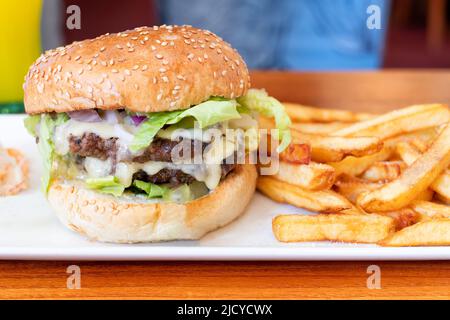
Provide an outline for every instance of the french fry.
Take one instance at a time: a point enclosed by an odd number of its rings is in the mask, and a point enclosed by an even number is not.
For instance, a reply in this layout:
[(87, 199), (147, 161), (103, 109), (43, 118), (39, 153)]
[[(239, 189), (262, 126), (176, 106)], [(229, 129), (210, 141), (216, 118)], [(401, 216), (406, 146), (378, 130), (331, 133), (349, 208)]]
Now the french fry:
[(406, 168), (399, 178), (386, 184), (380, 188), (361, 195), (357, 201), (358, 205), (367, 211), (372, 212), (397, 210), (406, 206), (414, 200), (433, 183), (433, 181), (450, 165), (450, 125), (447, 126), (426, 152), (410, 166)]
[[(448, 168), (442, 172), (433, 182), (430, 187), (433, 190), (440, 195), (440, 196), (446, 203), (450, 202), (450, 169)], [(414, 147), (412, 143), (403, 142), (397, 145), (397, 152), (406, 164), (410, 166), (421, 156), (421, 152)]]
[(312, 162), (307, 165), (295, 165), (280, 160), (279, 165), (279, 169), (274, 178), (308, 190), (321, 190), (330, 189), (335, 180), (335, 172), (332, 166)]
[(349, 156), (342, 160), (338, 162), (329, 162), (328, 164), (333, 167), (334, 167), (338, 176), (344, 174), (352, 176), (357, 176), (361, 174), (369, 168), (373, 164), (379, 161), (383, 161), (391, 157), (394, 151), (394, 145), (387, 142), (380, 151), (371, 155), (366, 156), (362, 157), (357, 157)]
[(421, 215), (422, 219), (448, 218), (450, 219), (450, 206), (435, 203), (427, 201), (414, 201), (411, 206), (411, 209)]
[(391, 217), (394, 221), (396, 227), (396, 231), (398, 231), (410, 226), (413, 225), (418, 222), (422, 219), (420, 214), (413, 210), (409, 208), (405, 208), (400, 210), (382, 213), (377, 213), (384, 216), (386, 216)]
[(450, 112), (447, 105), (439, 104), (430, 104), (426, 105), (417, 105), (402, 109), (396, 110), (374, 118), (354, 124), (336, 132), (332, 135), (339, 136), (345, 136), (349, 137), (354, 136), (367, 136), (376, 137), (383, 139), (396, 136), (405, 133), (437, 126), (444, 124), (450, 121)]
[(292, 123), (291, 128), (304, 133), (316, 134), (323, 135), (327, 135), (344, 128), (348, 126), (350, 124), (348, 123), (340, 122), (318, 123), (311, 122), (303, 123), (299, 122), (296, 122)]
[(336, 214), (330, 215), (321, 214), (317, 215), (280, 215), (274, 218), (272, 222), (272, 227), (274, 235), (279, 241), (286, 242), (332, 241), (336, 241), (366, 243), (375, 243), (385, 238), (395, 230), (395, 225), (392, 218), (378, 215), (356, 215)]
[(341, 177), (337, 180), (335, 184), (336, 190), (339, 194), (341, 194), (351, 202), (351, 203), (356, 204), (357, 198), (363, 193), (369, 191), (375, 190), (383, 186), (383, 184), (375, 182), (371, 182), (356, 178), (351, 178), (348, 176), (344, 176), (346, 177)]
[(354, 122), (366, 120), (375, 117), (375, 115), (367, 113), (357, 113), (345, 110), (339, 110), (320, 108), (311, 107), (293, 103), (283, 103), (286, 110), (292, 121), (297, 122), (325, 122), (325, 123), (338, 121), (343, 122)]
[(367, 180), (376, 182), (381, 181), (391, 181), (399, 177), (402, 171), (406, 168), (406, 164), (402, 161), (380, 161), (376, 162), (372, 165), (363, 173), (361, 177)]
[(398, 232), (393, 234), (385, 239), (379, 242), (380, 245), (385, 246), (439, 246), (450, 245), (450, 219), (434, 219), (417, 223)]
[[(303, 133), (296, 130), (291, 130), (293, 143), (298, 144), (309, 144), (311, 147), (311, 157), (313, 161), (320, 162), (336, 162), (341, 160), (350, 155), (359, 157), (375, 153), (381, 150), (384, 144), (377, 138), (367, 137), (336, 137), (332, 136)], [(262, 116), (259, 120), (259, 124), (260, 128), (270, 130), (275, 128), (273, 121)]]
[(309, 164), (311, 160), (311, 148), (308, 144), (304, 144), (292, 143), (288, 146), (289, 147), (279, 154), (279, 156), (280, 160), (291, 163), (296, 164)]
[(314, 191), (306, 190), (288, 183), (266, 176), (259, 176), (257, 184), (257, 189), (270, 198), (277, 202), (286, 203), (309, 210), (319, 212), (339, 212), (353, 207), (349, 201), (342, 196), (330, 190), (320, 191)]
[(379, 139), (370, 137), (359, 137), (353, 138), (318, 135), (303, 133), (295, 130), (291, 130), (294, 143), (306, 143), (311, 145), (311, 157), (313, 161), (320, 162), (335, 162), (340, 161), (347, 156), (351, 156), (360, 157), (376, 153), (382, 149), (383, 144)]

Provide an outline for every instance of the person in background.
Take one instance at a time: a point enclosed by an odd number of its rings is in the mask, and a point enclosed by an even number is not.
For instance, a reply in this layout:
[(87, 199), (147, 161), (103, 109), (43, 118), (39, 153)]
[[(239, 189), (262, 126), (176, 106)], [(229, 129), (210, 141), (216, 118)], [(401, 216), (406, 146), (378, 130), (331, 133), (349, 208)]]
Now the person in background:
[[(382, 62), (390, 0), (220, 0), (158, 0), (162, 21), (167, 24), (188, 24), (213, 31), (237, 48), (252, 69), (338, 70), (379, 68)], [(374, 5), (380, 10), (380, 29), (372, 29), (367, 26), (367, 22), (373, 12), (367, 8)]]

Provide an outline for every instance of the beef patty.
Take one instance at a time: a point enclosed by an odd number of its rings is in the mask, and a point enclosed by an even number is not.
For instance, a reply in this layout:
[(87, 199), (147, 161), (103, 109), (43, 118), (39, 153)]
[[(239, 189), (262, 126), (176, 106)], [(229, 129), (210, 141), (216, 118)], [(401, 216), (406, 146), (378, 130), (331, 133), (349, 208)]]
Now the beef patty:
[[(182, 184), (189, 184), (195, 181), (195, 178), (188, 174), (187, 174), (180, 170), (172, 169), (168, 169), (166, 168), (161, 170), (157, 173), (153, 175), (148, 175), (145, 171), (141, 170), (137, 172), (133, 175), (133, 180), (138, 180), (155, 184), (163, 184), (168, 183), (175, 186)], [(237, 164), (221, 164), (221, 179), (227, 176), (227, 174), (234, 170)]]
[[(116, 164), (117, 150), (117, 138), (104, 139), (93, 133), (85, 133), (80, 137), (70, 136), (69, 140), (70, 152), (75, 155), (81, 157), (92, 157), (105, 160), (111, 157)], [(142, 154), (133, 158), (132, 162), (144, 163), (150, 161), (172, 162), (172, 151), (180, 142), (167, 139), (156, 138), (143, 152)], [(169, 183), (175, 185), (192, 183), (196, 178), (179, 170), (171, 169), (163, 169), (153, 175), (148, 175), (142, 170), (134, 174), (133, 179), (159, 184)], [(190, 140), (184, 140), (183, 143), (191, 143), (191, 158), (193, 157), (195, 148), (201, 147), (202, 151), (206, 148), (207, 144), (200, 141)], [(222, 179), (230, 172), (237, 166), (234, 164), (226, 164), (222, 164)], [(183, 153), (178, 156), (184, 157)]]

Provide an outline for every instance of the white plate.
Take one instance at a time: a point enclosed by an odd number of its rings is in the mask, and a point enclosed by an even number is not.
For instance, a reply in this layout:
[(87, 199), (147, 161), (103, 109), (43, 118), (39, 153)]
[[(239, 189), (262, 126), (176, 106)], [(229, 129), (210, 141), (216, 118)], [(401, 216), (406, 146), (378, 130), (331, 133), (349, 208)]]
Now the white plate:
[(28, 135), (22, 124), (23, 116), (8, 115), (0, 117), (0, 143), (4, 146), (19, 148), (31, 161), (31, 185), (28, 190), (15, 196), (0, 198), (0, 259), (61, 260), (450, 260), (450, 247), (384, 248), (371, 245), (363, 245), (323, 242), (311, 243), (285, 244), (277, 242), (272, 235), (271, 221), (274, 216), (281, 213), (301, 213), (308, 214), (308, 212), (286, 205), (280, 205), (257, 193), (247, 211), (243, 216), (226, 227), (211, 233), (198, 241), (179, 241), (153, 244), (121, 245), (107, 244), (92, 242), (63, 227), (52, 213), (44, 197), (40, 191), (40, 158), (33, 138)]

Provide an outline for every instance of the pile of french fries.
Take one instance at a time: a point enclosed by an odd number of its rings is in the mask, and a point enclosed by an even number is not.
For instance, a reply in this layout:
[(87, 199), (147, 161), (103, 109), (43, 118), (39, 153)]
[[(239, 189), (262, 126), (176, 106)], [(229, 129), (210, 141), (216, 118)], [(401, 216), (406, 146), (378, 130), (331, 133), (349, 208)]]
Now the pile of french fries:
[[(278, 215), (273, 220), (273, 231), (276, 238), (281, 242), (337, 241), (361, 243), (376, 243), (383, 246), (417, 246), (450, 245), (450, 110), (447, 105), (439, 104), (416, 105), (381, 115), (308, 107), (296, 104), (284, 103), (293, 123), (291, 128), (293, 142), (287, 150), (280, 154), (279, 169), (275, 175), (259, 176), (258, 190), (277, 202), (286, 203), (318, 213), (314, 215)], [(273, 121), (262, 117), (260, 124), (263, 129), (274, 129)]]

